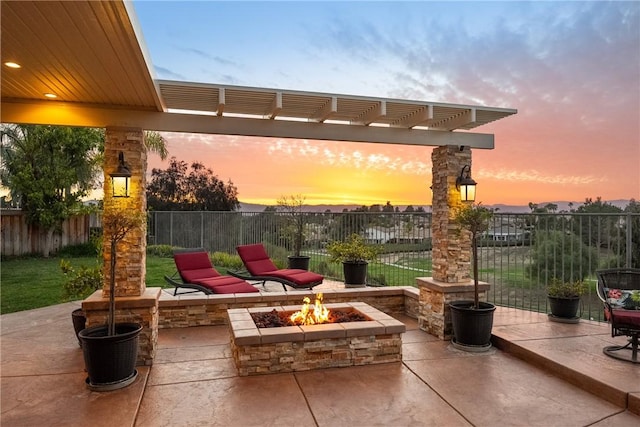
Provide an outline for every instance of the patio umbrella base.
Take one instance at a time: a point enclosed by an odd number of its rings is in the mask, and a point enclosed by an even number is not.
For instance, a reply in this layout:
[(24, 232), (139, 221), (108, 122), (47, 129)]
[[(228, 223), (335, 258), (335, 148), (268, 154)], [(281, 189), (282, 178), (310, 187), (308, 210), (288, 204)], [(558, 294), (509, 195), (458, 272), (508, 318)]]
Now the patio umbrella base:
[(129, 377), (122, 380), (110, 383), (98, 384), (92, 384), (88, 376), (85, 381), (89, 389), (93, 391), (111, 391), (126, 387), (132, 383), (136, 380), (138, 374), (137, 370), (134, 370), (133, 374)]
[(489, 351), (492, 347), (491, 343), (484, 345), (472, 345), (457, 343), (453, 337), (451, 343), (454, 348), (468, 352), (480, 353)]
[(580, 319), (578, 316), (569, 318), (563, 317), (559, 317), (552, 314), (548, 314), (548, 319), (555, 322), (562, 323), (574, 324), (579, 323)]

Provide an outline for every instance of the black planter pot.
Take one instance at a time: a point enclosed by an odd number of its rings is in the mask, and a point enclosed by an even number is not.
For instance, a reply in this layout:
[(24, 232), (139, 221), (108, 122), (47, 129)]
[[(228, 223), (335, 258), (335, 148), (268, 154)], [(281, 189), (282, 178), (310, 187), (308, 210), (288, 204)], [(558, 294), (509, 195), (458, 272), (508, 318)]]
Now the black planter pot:
[(84, 329), (79, 334), (82, 344), (86, 369), (88, 373), (87, 384), (90, 389), (97, 391), (108, 391), (122, 388), (132, 383), (138, 374), (135, 368), (137, 358), (139, 335), (142, 329), (141, 325), (134, 323), (121, 323), (116, 325), (116, 335), (107, 337), (108, 328), (105, 324)]
[(288, 256), (288, 268), (291, 269), (296, 269), (309, 270), (310, 258), (309, 256), (295, 256), (291, 255), (293, 256)]
[(457, 347), (469, 351), (485, 351), (491, 348), (491, 333), (493, 322), (493, 317), (496, 307), (492, 303), (480, 302), (478, 310), (473, 308), (473, 301), (456, 301), (449, 304), (451, 309), (451, 315), (453, 330), (453, 344)]
[(361, 261), (357, 262), (343, 262), (343, 270), (345, 285), (347, 287), (361, 287), (366, 286), (367, 268), (369, 264), (365, 261)]
[(84, 311), (81, 309), (77, 309), (72, 311), (72, 320), (74, 328), (75, 333), (79, 344), (82, 348), (82, 342), (79, 336), (79, 332), (85, 329), (86, 323), (86, 317)]
[(551, 315), (549, 316), (551, 320), (567, 321), (569, 320), (573, 322), (579, 320), (578, 312), (580, 305), (580, 297), (573, 297), (569, 298), (548, 296), (549, 306), (550, 304)]

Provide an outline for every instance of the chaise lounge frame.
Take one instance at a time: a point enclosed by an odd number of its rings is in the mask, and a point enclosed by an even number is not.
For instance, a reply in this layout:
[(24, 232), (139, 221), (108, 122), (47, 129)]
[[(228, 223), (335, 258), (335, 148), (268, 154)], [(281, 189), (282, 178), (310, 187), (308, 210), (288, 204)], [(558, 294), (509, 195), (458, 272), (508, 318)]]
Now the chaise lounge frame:
[[(164, 275), (164, 279), (169, 285), (174, 286), (174, 290), (173, 294), (174, 296), (200, 292), (202, 292), (207, 295), (217, 294), (212, 289), (202, 285), (184, 280), (181, 275), (179, 270), (177, 269), (172, 276)], [(175, 262), (175, 256), (181, 254), (197, 253), (202, 252), (208, 253), (204, 248), (189, 248), (185, 249), (176, 249), (173, 253)], [(178, 289), (190, 289), (190, 290), (178, 293)], [(215, 276), (216, 277), (225, 277), (225, 275)], [(215, 271), (215, 270), (211, 264), (211, 268)], [(230, 276), (237, 278), (236, 276)]]
[[(324, 277), (315, 273), (309, 272), (305, 270), (293, 269), (278, 269), (268, 256), (262, 244), (238, 245), (236, 249), (245, 266), (245, 270), (228, 271), (228, 274), (241, 279), (262, 282), (263, 288), (267, 281), (273, 281), (282, 284), (284, 291), (287, 291), (287, 286), (297, 289), (311, 289), (316, 286), (322, 284)], [(277, 273), (277, 276), (266, 273), (262, 274), (255, 271), (251, 271), (252, 267), (251, 260), (248, 260), (246, 256), (247, 251), (256, 251), (262, 255), (262, 261), (271, 267), (271, 272)], [(298, 283), (283, 276), (289, 275), (292, 276), (298, 274), (304, 274), (317, 276), (316, 280), (311, 280), (303, 284)]]
[(640, 268), (614, 268), (596, 271), (598, 279), (597, 290), (597, 295), (604, 305), (605, 315), (611, 324), (612, 337), (621, 336), (628, 336), (629, 338), (627, 345), (618, 345), (608, 346), (603, 348), (603, 353), (614, 358), (634, 363), (640, 363), (638, 357), (640, 334), (640, 310), (636, 310), (617, 307), (612, 306), (608, 299), (607, 293), (607, 289), (634, 290), (640, 290)]

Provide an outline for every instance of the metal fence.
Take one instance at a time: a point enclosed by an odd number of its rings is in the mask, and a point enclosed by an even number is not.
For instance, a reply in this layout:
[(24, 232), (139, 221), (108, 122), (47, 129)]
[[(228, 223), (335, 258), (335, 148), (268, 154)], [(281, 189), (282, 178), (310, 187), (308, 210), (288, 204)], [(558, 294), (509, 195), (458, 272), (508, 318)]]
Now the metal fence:
[[(589, 284), (589, 292), (582, 300), (582, 317), (602, 321), (601, 305), (595, 293), (595, 269), (627, 266), (640, 267), (640, 213), (606, 214), (506, 214), (496, 213), (488, 230), (479, 242), (479, 280), (492, 284), (488, 299), (496, 304), (543, 312), (547, 312), (546, 284), (553, 276), (564, 281), (583, 280)], [(415, 286), (415, 278), (431, 276), (431, 213), (371, 213), (357, 212), (327, 213), (305, 213), (303, 254), (311, 256), (311, 270), (342, 281), (342, 267), (330, 262), (324, 249), (329, 241), (343, 239), (353, 233), (358, 233), (371, 243), (382, 245), (383, 249), (378, 262), (370, 264), (368, 278), (371, 284), (394, 286), (403, 285)], [(260, 242), (265, 244), (271, 257), (281, 266), (286, 265), (286, 256), (291, 253), (292, 240), (286, 214), (275, 212), (248, 213), (244, 212), (151, 212), (149, 224), (149, 244), (170, 245), (176, 247), (203, 247), (209, 251), (235, 254), (236, 245)]]

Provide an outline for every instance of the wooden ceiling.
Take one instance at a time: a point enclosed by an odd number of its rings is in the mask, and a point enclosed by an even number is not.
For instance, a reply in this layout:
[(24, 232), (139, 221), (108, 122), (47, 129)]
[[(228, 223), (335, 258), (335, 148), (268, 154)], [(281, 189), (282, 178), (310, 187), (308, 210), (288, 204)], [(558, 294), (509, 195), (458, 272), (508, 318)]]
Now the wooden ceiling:
[[(56, 101), (87, 105), (108, 105), (114, 107), (161, 111), (162, 105), (153, 81), (153, 76), (142, 48), (138, 41), (139, 32), (130, 19), (130, 4), (119, 1), (1, 1), (1, 50), (2, 62), (1, 93), (3, 101), (44, 101), (46, 92), (57, 95)], [(12, 69), (4, 65), (8, 61), (17, 62), (22, 68)]]

